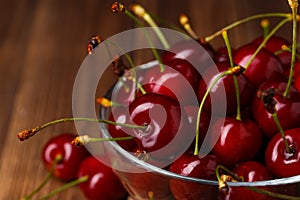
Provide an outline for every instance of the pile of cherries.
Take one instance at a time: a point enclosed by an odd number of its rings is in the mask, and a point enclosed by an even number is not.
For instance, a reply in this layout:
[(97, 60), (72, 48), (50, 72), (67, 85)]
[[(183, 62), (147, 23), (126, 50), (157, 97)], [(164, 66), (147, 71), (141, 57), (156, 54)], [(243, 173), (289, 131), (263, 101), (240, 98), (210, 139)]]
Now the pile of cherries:
[[(107, 119), (118, 124), (107, 124), (107, 130), (112, 138), (133, 137), (126, 140), (116, 141), (122, 148), (137, 155), (146, 154), (142, 158), (146, 162), (159, 166), (167, 160), (174, 159), (172, 163), (163, 168), (179, 175), (202, 179), (219, 181), (219, 188), (176, 179), (169, 180), (166, 191), (155, 192), (156, 183), (145, 181), (146, 175), (140, 179), (140, 186), (135, 186), (137, 191), (147, 194), (149, 198), (160, 199), (169, 198), (170, 194), (176, 199), (265, 199), (298, 197), (297, 184), (287, 185), (280, 188), (266, 187), (260, 188), (228, 187), (226, 182), (244, 181), (249, 182), (270, 180), (290, 177), (300, 175), (300, 65), (294, 45), (295, 41), (291, 42), (270, 32), (270, 34), (258, 38), (235, 49), (228, 45), (215, 50), (207, 41), (197, 38), (180, 42), (161, 54), (159, 59), (161, 63), (141, 71), (137, 71), (125, 65), (121, 59), (113, 63), (114, 70), (122, 81), (122, 86), (118, 88), (110, 104), (110, 115)], [(68, 181), (87, 176), (89, 180), (79, 184), (88, 199), (124, 199), (127, 193), (112, 169), (89, 154), (84, 147), (76, 147), (69, 144), (76, 136), (64, 134), (50, 140), (43, 152), (44, 161), (49, 171), (58, 158), (53, 174), (62, 179)], [(206, 50), (205, 54), (210, 56), (214, 62), (215, 66), (203, 66), (203, 51), (193, 47), (195, 41)], [(199, 145), (216, 140), (208, 155), (199, 155)], [(93, 38), (89, 45), (89, 52), (93, 51), (100, 42), (99, 38)], [(226, 113), (212, 112), (212, 104), (218, 112), (218, 106), (223, 106), (226, 98)], [(113, 10), (125, 13), (125, 8), (120, 4), (114, 4)], [(149, 197), (145, 188), (150, 188), (154, 195)], [(205, 74), (200, 74), (197, 67), (205, 68)], [(182, 142), (188, 140), (189, 146), (182, 147)], [(134, 128), (123, 124), (140, 126)], [(188, 60), (196, 61), (193, 66)], [(224, 88), (226, 97), (221, 95)], [(196, 102), (191, 98), (196, 95)], [(225, 36), (227, 30), (222, 32)]]

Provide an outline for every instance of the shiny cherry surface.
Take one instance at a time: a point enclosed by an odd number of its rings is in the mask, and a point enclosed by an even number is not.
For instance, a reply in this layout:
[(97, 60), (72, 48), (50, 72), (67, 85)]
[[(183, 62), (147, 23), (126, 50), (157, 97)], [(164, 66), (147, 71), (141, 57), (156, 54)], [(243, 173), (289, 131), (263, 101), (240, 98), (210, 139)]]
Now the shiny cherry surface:
[(219, 138), (215, 145), (213, 146), (212, 153), (221, 159), (222, 163), (226, 166), (230, 167), (234, 167), (236, 164), (253, 159), (257, 154), (261, 146), (262, 140), (262, 136), (261, 132), (258, 127), (253, 121), (248, 119), (240, 120), (234, 119), (236, 118), (226, 117), (223, 124), (223, 120), (218, 120), (214, 125), (212, 131), (212, 137), (217, 137)]
[[(287, 85), (286, 81), (276, 80), (264, 82), (259, 89), (261, 91), (266, 91), (272, 87), (276, 91), (276, 95), (274, 97), (276, 104), (275, 106), (278, 118), (283, 129), (284, 130), (299, 126), (300, 116), (300, 95), (292, 84), (289, 95), (286, 97), (282, 96)], [(254, 97), (252, 104), (252, 110), (253, 116), (256, 122), (259, 126), (264, 134), (269, 137), (274, 136), (278, 131), (278, 129), (271, 114), (266, 110), (264, 104), (259, 97)]]
[(73, 134), (67, 133), (62, 134), (52, 138), (45, 144), (42, 152), (42, 156), (43, 162), (47, 170), (50, 170), (57, 156), (61, 156), (62, 160), (57, 163), (54, 170), (53, 175), (63, 180), (68, 181), (72, 180), (76, 178), (76, 173), (79, 165), (81, 161), (89, 155), (88, 151), (86, 150), (84, 146), (78, 147), (70, 143), (76, 136)]
[(266, 152), (265, 161), (268, 168), (274, 176), (283, 178), (284, 177), (289, 177), (293, 176), (300, 175), (300, 128), (295, 128), (284, 131), (285, 138), (292, 151), (291, 153), (288, 152), (284, 144), (283, 139), (279, 133), (275, 135), (269, 143), (267, 147)]
[[(282, 77), (284, 72), (282, 64), (277, 57), (273, 55), (273, 53), (266, 49), (261, 49), (244, 73), (245, 75), (254, 86), (257, 87), (265, 81), (268, 80), (273, 79), (277, 79)], [(245, 67), (257, 48), (257, 46), (251, 43), (250, 43), (243, 46), (236, 50), (233, 56), (233, 61), (234, 59), (235, 64)]]
[[(218, 164), (220, 164), (220, 160), (216, 156), (212, 155), (207, 155), (201, 158), (198, 156), (194, 155), (190, 152), (184, 154), (171, 164), (170, 169), (171, 172), (185, 176), (203, 179), (208, 180), (216, 180), (215, 170)], [(217, 188), (213, 186), (205, 185), (200, 184), (181, 180), (177, 179), (171, 179), (170, 183), (170, 187), (172, 192), (176, 199), (190, 199), (188, 200), (197, 199), (217, 199)]]
[(97, 158), (93, 156), (90, 156), (83, 160), (78, 169), (77, 175), (78, 179), (87, 175), (89, 179), (85, 182), (79, 184), (80, 188), (84, 194), (87, 199), (92, 200), (99, 200), (97, 199), (106, 200), (117, 200), (124, 199), (127, 193), (122, 184), (120, 180), (113, 171), (112, 168), (104, 164)]

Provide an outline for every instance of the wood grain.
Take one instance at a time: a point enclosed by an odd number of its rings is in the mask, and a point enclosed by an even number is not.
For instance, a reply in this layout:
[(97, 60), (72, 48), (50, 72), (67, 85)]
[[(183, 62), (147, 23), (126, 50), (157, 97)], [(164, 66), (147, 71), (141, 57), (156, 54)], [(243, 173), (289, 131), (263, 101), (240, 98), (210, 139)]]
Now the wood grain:
[[(113, 0), (79, 0), (75, 1), (67, 0), (0, 0), (0, 95), (1, 100), (0, 109), (0, 178), (0, 200), (19, 199), (34, 189), (45, 178), (46, 172), (41, 161), (41, 149), (49, 138), (62, 132), (75, 132), (75, 128), (72, 122), (49, 128), (28, 141), (20, 143), (16, 137), (17, 132), (25, 128), (30, 128), (50, 120), (67, 116), (72, 116), (72, 90), (77, 71), (85, 57), (87, 44), (92, 35), (100, 34), (103, 38), (107, 38), (122, 31), (135, 27), (132, 20), (124, 16), (114, 14), (109, 10)], [(137, 2), (143, 5), (152, 13), (177, 25), (178, 15), (183, 12), (189, 15), (195, 31), (202, 37), (214, 32), (233, 21), (249, 15), (264, 12), (290, 12), (285, 0), (254, 0), (250, 1), (244, 0), (212, 0), (208, 1), (196, 0), (181, 1), (177, 0), (151, 1), (141, 0), (137, 1), (123, 0), (126, 5)], [(244, 25), (231, 31), (232, 45), (236, 47), (251, 40), (262, 33), (257, 22)], [(55, 199), (85, 199), (78, 187), (74, 187), (52, 198)], [(60, 180), (54, 179), (41, 191), (41, 195), (46, 193), (63, 184)], [(281, 29), (279, 34), (287, 38), (291, 37), (290, 32)], [(211, 43), (216, 47), (223, 45), (222, 39), (217, 39)], [(136, 63), (144, 62), (141, 53), (136, 55)], [(108, 75), (108, 82), (112, 77)]]

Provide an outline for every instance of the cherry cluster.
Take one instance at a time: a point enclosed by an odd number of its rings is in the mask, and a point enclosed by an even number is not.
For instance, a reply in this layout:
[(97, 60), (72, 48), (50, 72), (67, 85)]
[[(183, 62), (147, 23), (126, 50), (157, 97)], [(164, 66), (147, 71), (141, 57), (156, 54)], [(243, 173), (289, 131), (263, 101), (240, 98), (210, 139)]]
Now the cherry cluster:
[[(157, 165), (161, 162), (176, 157), (177, 159), (163, 169), (185, 176), (209, 180), (218, 180), (221, 186), (219, 192), (212, 186), (212, 191), (208, 192), (207, 187), (174, 179), (171, 180), (169, 188), (172, 195), (177, 199), (197, 199), (206, 198), (244, 199), (247, 195), (248, 199), (263, 199), (285, 195), (297, 196), (296, 187), (277, 190), (269, 188), (260, 189), (228, 188), (225, 182), (232, 181), (245, 181), (249, 182), (270, 180), (300, 175), (299, 149), (300, 139), (300, 101), (299, 78), (300, 62), (297, 58), (295, 32), (292, 43), (274, 33), (285, 23), (293, 20), (290, 14), (271, 31), (265, 20), (263, 24), (265, 31), (264, 35), (237, 48), (231, 48), (229, 41), (226, 28), (212, 36), (223, 35), (226, 46), (215, 50), (209, 43), (212, 37), (201, 38), (191, 34), (193, 41), (187, 40), (174, 45), (160, 55), (158, 64), (140, 72), (126, 69), (121, 78), (124, 87), (118, 88), (112, 104), (110, 120), (115, 122), (145, 126), (144, 130), (127, 128), (108, 124), (108, 131), (112, 137), (124, 137), (129, 135), (133, 136), (133, 140), (118, 142), (121, 147), (130, 152), (142, 152), (149, 156), (143, 157), (144, 161)], [(213, 59), (217, 68), (217, 73), (213, 66), (203, 66), (204, 53), (191, 45), (195, 41), (199, 43)], [(199, 146), (210, 141), (214, 144), (211, 150), (207, 155), (199, 155)], [(184, 148), (182, 143), (192, 135), (193, 139), (182, 155), (178, 153), (178, 147)], [(226, 104), (226, 113), (212, 112), (212, 104), (217, 107)], [(143, 17), (145, 13), (138, 4), (130, 8), (139, 16)], [(124, 6), (117, 3), (114, 8), (119, 12), (125, 12)], [(205, 74), (200, 74), (197, 67), (205, 68)], [(195, 93), (197, 97), (197, 103), (191, 102), (192, 97)], [(221, 96), (223, 87), (225, 90), (226, 100)], [(294, 13), (294, 25), (299, 17)], [(188, 23), (184, 15), (183, 26)], [(188, 60), (199, 61), (192, 65)], [(164, 197), (154, 193), (159, 199)], [(188, 25), (188, 32), (192, 31)], [(166, 40), (161, 38), (162, 44)], [(211, 123), (213, 128), (208, 129)]]
[[(236, 22), (205, 38), (199, 38), (191, 28), (187, 16), (181, 14), (180, 22), (184, 29), (192, 38), (170, 46), (162, 33), (155, 29), (158, 37), (166, 50), (159, 53), (152, 48), (156, 61), (151, 67), (141, 68), (135, 67), (130, 57), (126, 55), (127, 63), (122, 61), (123, 55), (113, 59), (112, 66), (113, 72), (119, 77), (118, 88), (114, 88), (110, 98), (97, 98), (102, 107), (109, 107), (109, 116), (104, 119), (70, 118), (55, 121), (28, 131), (24, 131), (18, 135), (19, 139), (24, 140), (32, 136), (38, 131), (50, 125), (62, 122), (82, 120), (106, 123), (110, 138), (98, 139), (82, 136), (74, 140), (74, 136), (62, 135), (48, 142), (43, 152), (46, 168), (59, 178), (67, 181), (83, 178), (80, 187), (88, 199), (122, 199), (127, 193), (145, 199), (270, 199), (278, 198), (298, 199), (297, 185), (293, 184), (280, 187), (229, 187), (227, 182), (254, 182), (286, 178), (300, 175), (300, 59), (297, 53), (296, 34), (296, 25), (300, 18), (297, 14), (298, 1), (289, 0), (292, 13), (272, 13), (252, 16)], [(126, 191), (114, 171), (87, 153), (85, 148), (72, 146), (70, 142), (82, 145), (94, 141), (108, 141), (114, 140), (124, 149), (146, 162), (182, 176), (218, 182), (219, 188), (212, 184), (207, 185), (176, 179), (165, 179), (156, 174), (148, 173), (140, 174), (119, 172), (130, 181), (122, 183), (127, 187)], [(227, 33), (231, 28), (254, 19), (262, 19), (263, 35), (237, 48), (231, 47)], [(113, 12), (127, 14), (140, 26), (140, 21), (134, 15), (142, 18), (152, 26), (157, 26), (148, 13), (139, 5), (132, 5), (129, 10), (122, 4), (117, 2), (112, 5)], [(277, 30), (288, 22), (293, 24), (293, 39), (289, 41), (277, 35)], [(88, 51), (90, 55), (103, 40), (98, 36), (92, 38), (88, 46)], [(209, 42), (218, 36), (223, 36), (225, 47), (215, 48)], [(270, 30), (267, 17), (280, 17), (284, 19)], [(211, 147), (209, 152), (202, 153), (200, 147), (204, 145)], [(195, 42), (203, 48), (195, 48)], [(205, 62), (207, 58), (215, 62)]]
[(28, 200), (32, 198), (41, 190), (52, 177), (55, 177), (65, 183), (60, 187), (40, 198), (43, 199), (47, 199), (65, 190), (78, 185), (85, 197), (90, 200), (102, 199), (111, 200), (117, 200), (126, 199), (127, 193), (120, 180), (113, 171), (113, 169), (102, 162), (104, 159), (104, 155), (95, 156), (91, 155), (87, 149), (83, 146), (77, 146), (73, 144), (74, 139), (76, 139), (76, 135), (71, 133), (63, 133), (51, 138), (44, 146), (42, 152), (42, 160), (46, 169), (49, 173), (45, 180), (32, 192), (22, 199), (24, 200)]

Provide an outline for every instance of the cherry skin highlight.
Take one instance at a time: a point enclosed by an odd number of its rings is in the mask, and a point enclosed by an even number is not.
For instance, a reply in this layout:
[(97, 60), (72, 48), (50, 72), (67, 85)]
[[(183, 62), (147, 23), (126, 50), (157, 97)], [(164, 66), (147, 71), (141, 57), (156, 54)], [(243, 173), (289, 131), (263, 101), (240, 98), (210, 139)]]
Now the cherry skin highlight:
[(64, 133), (50, 139), (44, 146), (42, 153), (42, 159), (45, 166), (47, 170), (50, 170), (57, 156), (61, 156), (62, 159), (56, 164), (53, 174), (56, 177), (65, 181), (68, 181), (76, 179), (76, 173), (79, 165), (85, 157), (86, 158), (90, 153), (82, 146), (78, 147), (72, 144), (71, 145), (72, 140), (77, 136), (70, 133)]

